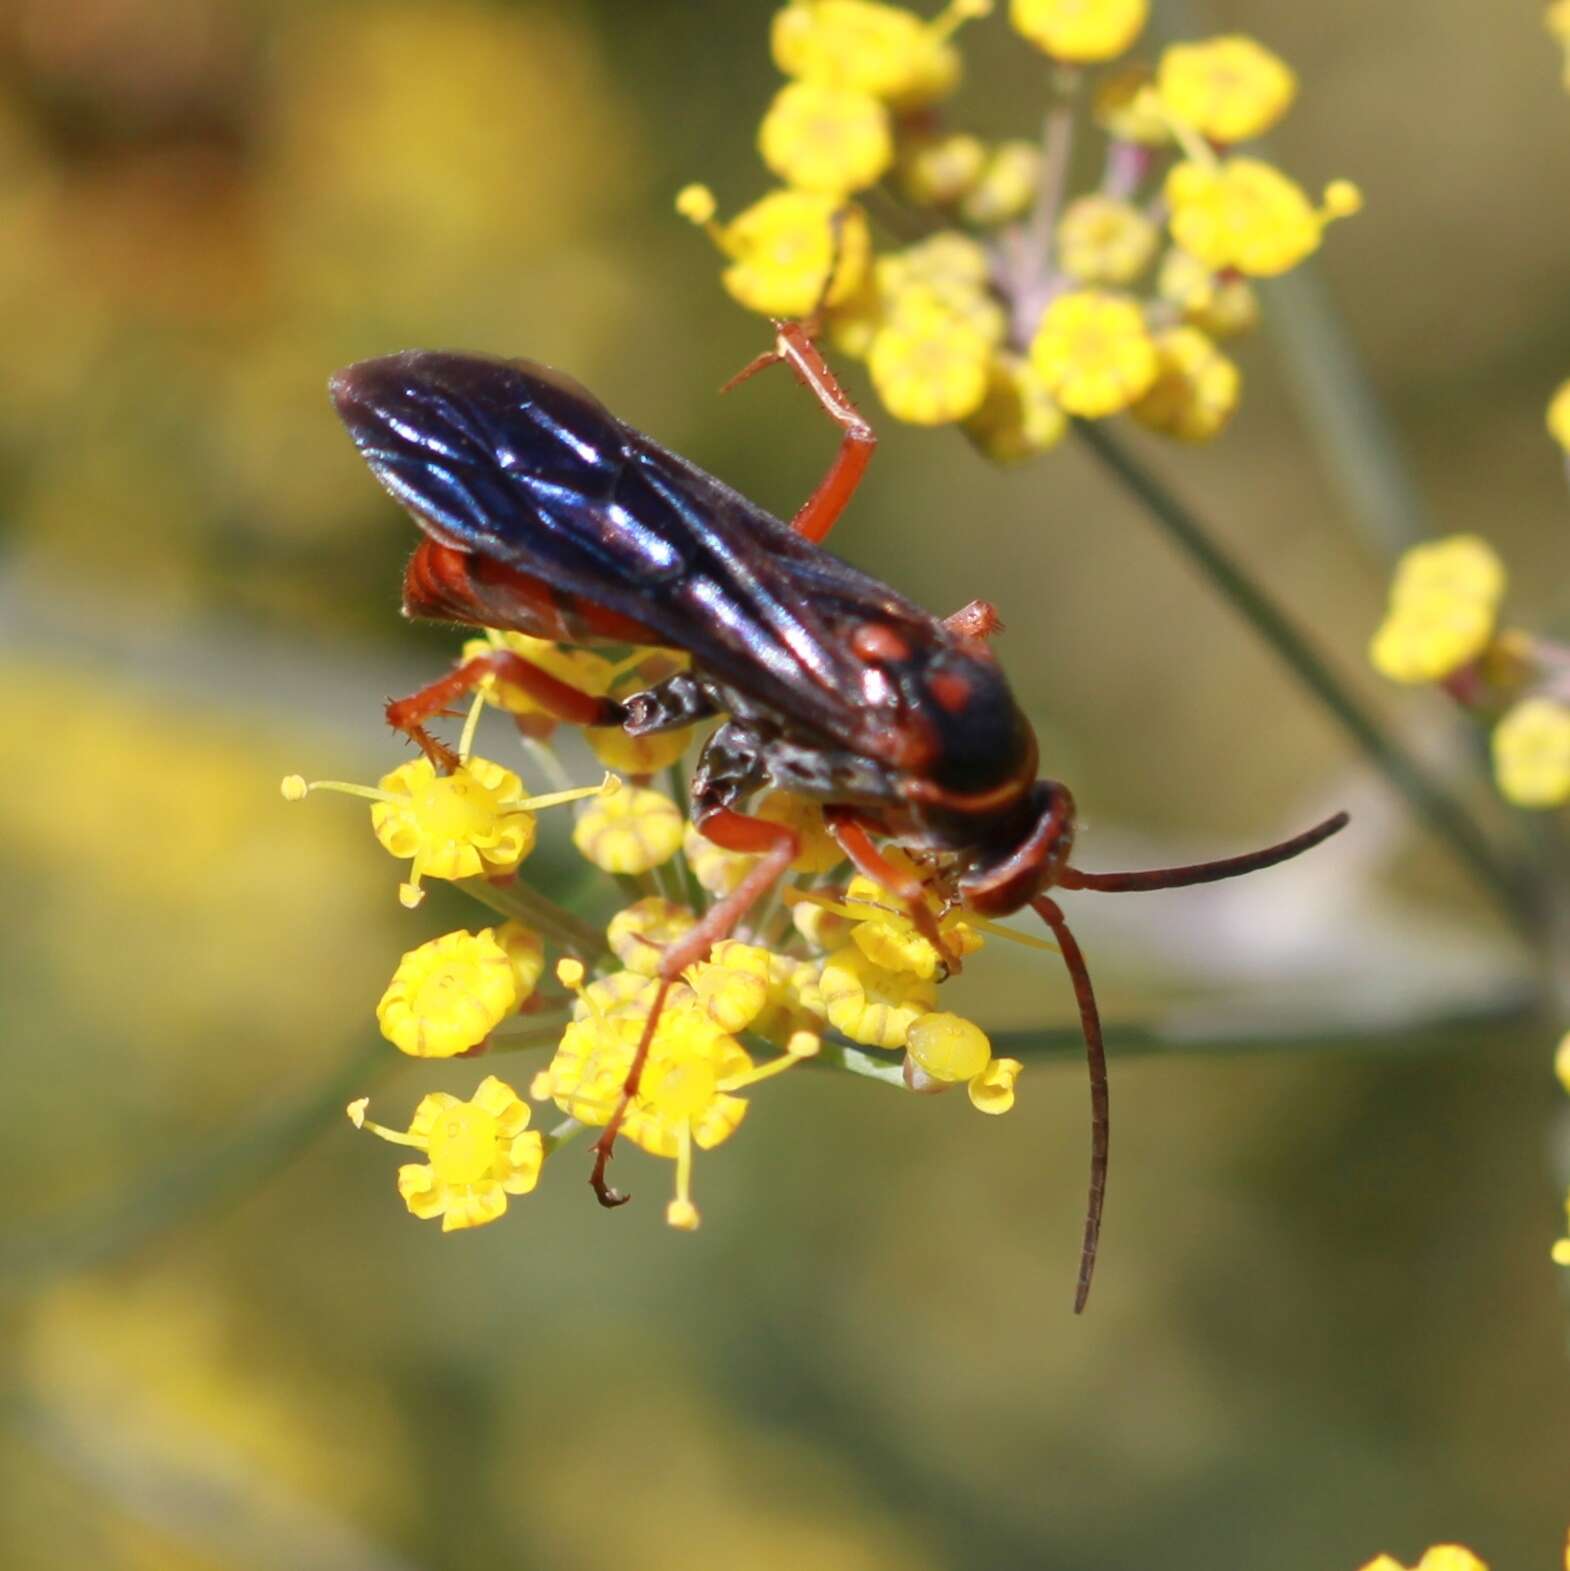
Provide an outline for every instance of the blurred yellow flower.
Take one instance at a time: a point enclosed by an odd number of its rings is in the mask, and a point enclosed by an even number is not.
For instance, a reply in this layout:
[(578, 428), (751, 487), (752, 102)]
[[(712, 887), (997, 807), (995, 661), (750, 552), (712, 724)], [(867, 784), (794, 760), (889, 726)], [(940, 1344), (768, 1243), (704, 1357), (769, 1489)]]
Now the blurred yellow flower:
[(1160, 297), (1181, 308), (1185, 321), (1217, 338), (1236, 336), (1255, 329), (1260, 313), (1257, 293), (1249, 281), (1235, 273), (1221, 274), (1177, 245), (1168, 249), (1157, 274), (1157, 290)]
[(1246, 35), (1229, 35), (1196, 43), (1171, 45), (1162, 53), (1156, 76), (1157, 91), (1166, 112), (1214, 142), (1233, 143), (1260, 136), (1277, 124), (1293, 103), (1297, 85), (1294, 73), (1276, 54)]
[[(1430, 1548), (1410, 1571), (1488, 1571), (1487, 1565), (1465, 1548), (1455, 1545), (1441, 1545)], [(1389, 1555), (1380, 1555), (1363, 1567), (1360, 1571), (1408, 1571)]]
[(697, 917), (687, 908), (665, 898), (652, 896), (639, 900), (617, 912), (607, 926), (607, 941), (611, 951), (625, 968), (642, 976), (651, 978), (657, 975), (664, 949), (684, 936), (696, 923)]
[(788, 83), (780, 89), (759, 126), (758, 152), (769, 169), (793, 188), (842, 197), (875, 183), (891, 165), (895, 153), (889, 111), (878, 98), (858, 90), (807, 80)]
[(543, 973), (545, 961), (543, 940), (539, 934), (516, 920), (508, 920), (495, 929), (495, 938), (506, 953), (512, 965), (517, 1004), (521, 1005), (532, 996)]
[(391, 1142), (424, 1151), (427, 1163), (405, 1165), (399, 1169), (398, 1188), (410, 1212), (423, 1220), (441, 1216), (444, 1232), (487, 1224), (506, 1213), (508, 1196), (526, 1194), (535, 1188), (545, 1152), (540, 1134), (528, 1129), (531, 1111), (509, 1084), (489, 1075), (466, 1102), (442, 1091), (425, 1096), (418, 1105), (406, 1133), (392, 1130), (365, 1119), (366, 1099), (349, 1104), (350, 1121)]
[(1067, 416), (1030, 363), (1018, 355), (1006, 352), (995, 354), (990, 362), (988, 389), (982, 405), (965, 423), (966, 432), (994, 462), (1007, 464), (1033, 457), (1054, 447), (1067, 431)]
[(1058, 260), (1064, 271), (1082, 283), (1129, 284), (1148, 266), (1155, 253), (1159, 237), (1157, 226), (1134, 204), (1099, 194), (1088, 194), (1070, 202), (1059, 221), (1057, 231)]
[(1350, 181), (1334, 181), (1326, 188), (1322, 206), (1315, 209), (1299, 185), (1274, 167), (1256, 158), (1236, 157), (1214, 164), (1182, 161), (1169, 172), (1164, 189), (1171, 211), (1170, 228), (1175, 243), (1214, 269), (1234, 268), (1252, 276), (1274, 276), (1290, 270), (1317, 249), (1326, 223), (1359, 211), (1362, 197)]
[(1056, 60), (1075, 65), (1108, 61), (1127, 50), (1142, 30), (1148, 17), (1148, 0), (1010, 0), (1010, 19), (1016, 30)]
[(1146, 426), (1185, 441), (1203, 442), (1220, 434), (1236, 409), (1242, 380), (1237, 365), (1196, 327), (1182, 326), (1161, 331), (1154, 338), (1159, 364), (1158, 376), (1148, 392), (1131, 407), (1132, 416)]
[(959, 82), (960, 60), (948, 38), (965, 20), (987, 14), (992, 0), (954, 0), (930, 23), (904, 8), (871, 0), (794, 0), (774, 15), (770, 42), (777, 67), (786, 75), (848, 87), (877, 96), (902, 109), (912, 109), (947, 96)]
[(1556, 808), (1570, 799), (1570, 708), (1556, 699), (1535, 696), (1515, 704), (1494, 728), (1491, 745), (1496, 782), (1502, 795), (1517, 806), (1536, 809)]
[(1097, 84), (1092, 100), (1092, 113), (1095, 123), (1115, 140), (1151, 147), (1163, 146), (1172, 140), (1171, 127), (1153, 87), (1153, 73), (1147, 64), (1128, 64), (1103, 77)]
[(886, 322), (874, 335), (867, 355), (868, 372), (884, 405), (896, 418), (911, 424), (930, 426), (961, 420), (978, 409), (986, 393), (993, 341), (987, 333), (957, 314), (939, 291), (930, 285), (917, 283), (900, 290)]
[(1035, 142), (1020, 139), (1002, 141), (996, 146), (977, 180), (960, 204), (960, 213), (966, 222), (983, 227), (994, 227), (1022, 216), (1032, 204), (1039, 186), (1040, 150)]
[(375, 1010), (382, 1034), (405, 1054), (422, 1057), (452, 1057), (478, 1045), (519, 1003), (518, 982), (513, 960), (491, 928), (475, 934), (457, 930), (430, 941), (405, 954)]
[(1493, 635), (1497, 608), (1505, 587), (1504, 568), (1490, 545), (1479, 537), (1461, 534), (1412, 548), (1403, 555), (1392, 583), (1389, 609), (1369, 648), (1374, 667), (1393, 681), (1423, 683), (1440, 680), (1484, 651)]
[(1546, 423), (1550, 434), (1561, 447), (1570, 453), (1570, 380), (1566, 380), (1556, 391), (1547, 408)]
[(573, 829), (573, 842), (582, 855), (597, 867), (614, 874), (636, 874), (646, 872), (672, 858), (681, 846), (683, 819), (671, 798), (649, 788), (627, 787), (584, 810)]
[(833, 1026), (856, 1043), (889, 1049), (903, 1047), (913, 1021), (931, 1011), (936, 999), (936, 983), (908, 972), (888, 970), (874, 963), (856, 946), (841, 949), (824, 961), (817, 986), (826, 1017)]
[(855, 206), (825, 193), (785, 189), (769, 193), (722, 226), (715, 221), (713, 196), (702, 186), (688, 186), (677, 196), (677, 211), (706, 230), (730, 263), (721, 274), (724, 287), (744, 307), (771, 317), (805, 317), (821, 300), (833, 307), (856, 294), (868, 270), (872, 243), (865, 215)]
[(1061, 294), (1047, 309), (1030, 347), (1030, 361), (1047, 389), (1068, 413), (1090, 419), (1115, 414), (1145, 393), (1154, 381), (1158, 370), (1158, 358), (1137, 302), (1124, 295), (1088, 290)]
[(952, 207), (974, 189), (988, 167), (990, 155), (982, 139), (967, 133), (952, 132), (932, 135), (912, 135), (905, 138), (899, 153), (898, 173), (901, 188), (905, 196), (918, 206)]
[(789, 866), (794, 872), (810, 876), (827, 873), (845, 861), (845, 853), (827, 829), (821, 806), (812, 800), (784, 790), (772, 790), (761, 795), (750, 810), (752, 816), (794, 829), (800, 843), (800, 850)]
[[(590, 650), (582, 648), (564, 648), (554, 642), (511, 631), (500, 631), (479, 639), (471, 639), (462, 644), (463, 661), (491, 653), (496, 648), (505, 649), (583, 692), (599, 696), (608, 691), (615, 669), (611, 662)], [(546, 713), (529, 694), (488, 673), (475, 688), (490, 705), (514, 714), (542, 715)]]

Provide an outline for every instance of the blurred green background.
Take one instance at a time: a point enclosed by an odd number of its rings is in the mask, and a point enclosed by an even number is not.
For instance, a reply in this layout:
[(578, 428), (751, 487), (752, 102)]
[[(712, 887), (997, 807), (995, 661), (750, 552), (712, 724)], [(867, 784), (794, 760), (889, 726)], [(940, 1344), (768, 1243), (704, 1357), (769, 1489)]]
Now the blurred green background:
[[(353, 1134), (336, 1110), (362, 1088), (394, 1123), (433, 1085), (468, 1090), (474, 1070), (391, 1064), (369, 1014), (399, 952), (467, 915), (439, 897), (410, 918), (357, 810), (279, 801), (281, 773), (366, 778), (396, 759), (379, 703), (441, 667), (454, 640), (395, 615), (410, 528), (371, 483), (326, 406), (324, 377), (349, 359), (420, 344), (519, 352), (569, 368), (626, 417), (781, 512), (809, 490), (834, 445), (825, 421), (783, 376), (715, 396), (764, 337), (719, 291), (712, 254), (669, 207), (681, 183), (708, 179), (730, 212), (764, 188), (751, 131), (773, 85), (763, 3), (491, 4), (467, 0), (10, 0), (0, 14), (0, 754), (0, 1030), (8, 1159), (1, 1254), (0, 1567), (200, 1568), (743, 1567), (1336, 1570), (1458, 1538), (1504, 1569), (1556, 1565), (1570, 1506), (1570, 1394), (1563, 1301), (1549, 1260), (1565, 1131), (1545, 1032), (1475, 1031), (1447, 1051), (1316, 1052), (1315, 1028), (1491, 997), (1522, 965), (1490, 910), (1210, 592), (1072, 445), (1021, 473), (986, 469), (956, 435), (892, 427), (836, 547), (941, 611), (983, 595), (1005, 616), (1004, 660), (1083, 810), (1086, 864), (1241, 850), (1346, 801), (1359, 815), (1343, 844), (1239, 887), (1071, 909), (1114, 1020), (1238, 999), (1268, 1027), (1308, 1020), (1302, 1052), (1117, 1062), (1108, 1227), (1090, 1314), (1069, 1314), (1085, 1178), (1085, 1084), (1076, 1063), (1031, 1066), (1009, 1118), (805, 1072), (759, 1096), (743, 1136), (701, 1164), (705, 1228), (689, 1239), (664, 1228), (657, 1166), (634, 1169), (640, 1204), (602, 1215), (568, 1157), (501, 1225), (451, 1238), (406, 1216), (393, 1188), (396, 1155)], [(1535, 9), (1473, 0), (1231, 0), (1198, 20), (1257, 34), (1298, 68), (1304, 91), (1274, 150), (1307, 184), (1356, 177), (1369, 210), (1331, 234), (1322, 266), (1444, 529), (1486, 532), (1513, 566), (1515, 620), (1560, 621), (1570, 512), (1540, 409), (1570, 365), (1570, 104)], [(1383, 692), (1360, 669), (1385, 578), (1267, 337), (1245, 346), (1246, 407), (1219, 445), (1154, 458), (1394, 720), (1442, 750), (1455, 742), (1438, 704)], [(1039, 113), (1040, 67), (997, 19), (967, 33), (965, 112), (985, 131), (1027, 133)], [(1051, 962), (989, 954), (968, 997), (989, 1021), (1069, 1023), (1072, 995)]]

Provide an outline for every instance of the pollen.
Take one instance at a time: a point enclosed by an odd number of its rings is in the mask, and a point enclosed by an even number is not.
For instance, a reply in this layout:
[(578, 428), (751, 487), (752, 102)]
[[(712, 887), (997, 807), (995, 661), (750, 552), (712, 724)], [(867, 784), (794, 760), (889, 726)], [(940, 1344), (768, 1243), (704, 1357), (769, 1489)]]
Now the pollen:
[(671, 798), (649, 788), (629, 787), (599, 801), (582, 813), (573, 829), (573, 842), (582, 855), (597, 867), (612, 874), (637, 874), (646, 872), (670, 860), (681, 846), (683, 820)]
[(1215, 143), (1230, 144), (1261, 136), (1274, 127), (1289, 110), (1297, 93), (1296, 75), (1277, 55), (1249, 37), (1233, 34), (1197, 43), (1172, 45), (1163, 52), (1157, 69), (1156, 88), (1166, 112)]
[(405, 954), (375, 1011), (383, 1035), (404, 1053), (421, 1057), (450, 1057), (476, 1047), (520, 1002), (515, 962), (492, 928), (473, 934), (463, 931), (450, 932)]
[(1125, 296), (1099, 291), (1080, 291), (1062, 295), (1048, 307), (1030, 347), (1030, 361), (1048, 391), (1068, 413), (1089, 418), (1105, 417), (1127, 407), (1149, 389), (1158, 374), (1158, 357), (1137, 302)]
[(1127, 50), (1142, 31), (1148, 18), (1148, 0), (1011, 0), (1010, 19), (1016, 30), (1054, 59), (1067, 64), (1091, 64), (1109, 61)]

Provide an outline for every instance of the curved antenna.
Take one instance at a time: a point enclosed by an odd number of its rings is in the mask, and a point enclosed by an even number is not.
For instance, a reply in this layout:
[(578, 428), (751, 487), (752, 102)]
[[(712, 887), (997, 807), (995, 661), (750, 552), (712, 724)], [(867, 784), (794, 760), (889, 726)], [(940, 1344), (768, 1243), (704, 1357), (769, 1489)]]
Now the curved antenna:
[(1087, 1052), (1091, 1099), (1091, 1157), (1089, 1192), (1074, 1310), (1081, 1314), (1087, 1301), (1098, 1249), (1109, 1160), (1109, 1091), (1106, 1060), (1098, 1009), (1085, 960), (1058, 904), (1043, 894), (1029, 902), (1054, 933), (1074, 988)]
[(1300, 835), (1258, 851), (1220, 860), (1167, 868), (1118, 873), (1089, 873), (1066, 867), (1059, 871), (1056, 881), (1059, 888), (1117, 892), (1146, 891), (1181, 887), (1223, 880), (1267, 868), (1295, 857), (1333, 836), (1349, 823), (1349, 815), (1343, 810)]

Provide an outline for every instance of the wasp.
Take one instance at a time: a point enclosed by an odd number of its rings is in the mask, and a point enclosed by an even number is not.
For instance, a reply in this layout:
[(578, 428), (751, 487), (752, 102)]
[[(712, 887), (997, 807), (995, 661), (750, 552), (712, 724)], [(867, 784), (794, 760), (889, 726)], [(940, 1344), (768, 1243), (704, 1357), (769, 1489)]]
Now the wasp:
[[(749, 798), (773, 786), (819, 802), (827, 827), (854, 866), (903, 903), (916, 927), (955, 969), (934, 913), (958, 909), (993, 919), (1031, 908), (1052, 932), (1072, 982), (1087, 1052), (1091, 1103), (1091, 1175), (1075, 1300), (1079, 1312), (1088, 1298), (1102, 1222), (1109, 1149), (1109, 1093), (1101, 1024), (1087, 964), (1052, 890), (1125, 891), (1167, 889), (1249, 874), (1299, 855), (1344, 827), (1344, 813), (1277, 845), (1221, 861), (1136, 872), (1087, 872), (1074, 866), (1075, 805), (1067, 786), (1038, 776), (1038, 745), (990, 646), (1002, 622), (984, 601), (938, 618), (821, 546), (867, 468), (877, 440), (800, 323), (780, 322), (774, 344), (733, 381), (783, 361), (842, 430), (840, 447), (824, 479), (788, 524), (617, 418), (571, 377), (528, 360), (417, 350), (353, 364), (329, 382), (340, 417), (376, 477), (424, 532), (404, 574), (404, 613), (580, 644), (659, 646), (687, 652), (691, 667), (622, 700), (588, 695), (506, 649), (478, 655), (387, 709), (387, 719), (444, 768), (456, 760), (423, 724), (491, 675), (523, 690), (560, 721), (645, 735), (715, 718), (690, 784), (693, 821), (711, 843), (757, 858), (737, 887), (664, 952), (650, 1014), (615, 1110), (597, 1141), (591, 1182), (603, 1205), (625, 1202), (605, 1174), (670, 986), (735, 927), (799, 854), (794, 830), (747, 814)], [(915, 855), (895, 862), (884, 851), (891, 844)]]

